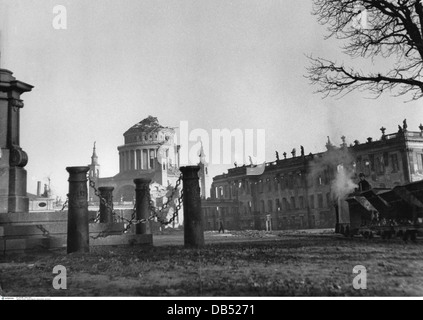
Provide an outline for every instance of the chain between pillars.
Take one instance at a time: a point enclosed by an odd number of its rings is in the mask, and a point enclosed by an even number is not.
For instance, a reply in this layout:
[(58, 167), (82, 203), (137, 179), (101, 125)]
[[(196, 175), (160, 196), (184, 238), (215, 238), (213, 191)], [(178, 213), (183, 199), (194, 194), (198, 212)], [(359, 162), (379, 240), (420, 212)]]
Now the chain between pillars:
[[(101, 220), (101, 210), (102, 206), (105, 210), (107, 210), (110, 215), (111, 212), (111, 221), (113, 221), (114, 217), (117, 215), (113, 207), (112, 196), (112, 194), (109, 194), (108, 189), (113, 187), (101, 187), (97, 188), (94, 181), (90, 178), (88, 178), (90, 187), (94, 190), (95, 195), (99, 198), (100, 202), (100, 207), (96, 217), (94, 220), (95, 224)], [(103, 196), (101, 191), (103, 190), (108, 194), (104, 196)], [(107, 189), (102, 189), (102, 188), (106, 188)], [(106, 214), (102, 215), (105, 216)]]
[(66, 200), (63, 205), (60, 211), (61, 212), (63, 212), (68, 205), (69, 197), (68, 193), (67, 196)]
[[(149, 180), (141, 179), (134, 180), (137, 186), (138, 191), (142, 191), (142, 194), (138, 195), (133, 210), (131, 220), (123, 218), (128, 224), (125, 228), (122, 233), (128, 232), (132, 225), (139, 225), (155, 219), (163, 225), (167, 225), (173, 222), (178, 215), (183, 202), (186, 203), (187, 210), (184, 214), (186, 225), (184, 237), (186, 246), (194, 246), (199, 247), (204, 245), (204, 236), (202, 222), (200, 190), (198, 172), (200, 167), (184, 167), (180, 169), (182, 173), (178, 180), (167, 201), (160, 210), (153, 206), (149, 190)], [(85, 252), (89, 252), (89, 237), (87, 187), (87, 174), (90, 167), (69, 167), (65, 169), (69, 172), (68, 217), (68, 253), (76, 252), (80, 251)], [(184, 189), (182, 189), (174, 212), (172, 218), (167, 221), (158, 215), (170, 206), (168, 205), (174, 200), (174, 196), (180, 185), (183, 179)], [(96, 194), (105, 207), (109, 210), (108, 215), (115, 216), (116, 214), (109, 202), (101, 194), (96, 188), (94, 181), (90, 180), (90, 186), (94, 188)], [(140, 234), (146, 232), (146, 226), (137, 228), (137, 233)], [(97, 238), (107, 236), (109, 232), (105, 231), (96, 236), (91, 238)], [(148, 215), (149, 210), (152, 214)]]
[(114, 188), (112, 187), (99, 187), (98, 189), (100, 193), (101, 197), (101, 198), (105, 200), (100, 202), (100, 209), (99, 222), (102, 223), (113, 223), (114, 221), (113, 197), (113, 192)]
[[(182, 174), (181, 174), (165, 204), (159, 209), (154, 206), (149, 189), (149, 182), (146, 186), (139, 188), (140, 192), (144, 192), (145, 197), (143, 208), (144, 213), (137, 214), (137, 208), (140, 201), (136, 198), (130, 221), (123, 217), (118, 216), (113, 208), (105, 198), (100, 191), (102, 187), (97, 188), (93, 180), (89, 179), (89, 186), (94, 189), (95, 195), (100, 199), (100, 203), (110, 212), (111, 212), (113, 217), (117, 217), (127, 225), (122, 232), (122, 234), (128, 232), (131, 227), (135, 225), (137, 234), (142, 234), (147, 231), (145, 224), (150, 221), (155, 220), (163, 225), (170, 225), (178, 216), (179, 212), (182, 207), (183, 199), (183, 189), (181, 189), (180, 196), (176, 199), (174, 199), (176, 193), (179, 189), (182, 179)], [(167, 220), (159, 215), (169, 207), (173, 201), (177, 200), (177, 204), (175, 204), (175, 209), (171, 218)], [(96, 236), (90, 238), (95, 239), (102, 237), (106, 237), (111, 234), (109, 229), (105, 231), (101, 232)], [(99, 222), (101, 209), (100, 210), (94, 222)], [(137, 183), (145, 184), (146, 183), (141, 181), (144, 179), (135, 179), (133, 183), (137, 184), (136, 180), (142, 180)], [(148, 216), (148, 212), (150, 212), (150, 216)]]
[(148, 193), (149, 197), (149, 209), (154, 217), (156, 217), (159, 223), (163, 225), (168, 225), (172, 223), (178, 216), (179, 212), (182, 207), (183, 199), (183, 189), (181, 189), (180, 194), (177, 199), (178, 203), (175, 205), (175, 209), (173, 214), (171, 218), (167, 221), (163, 218), (159, 216), (159, 214), (166, 210), (172, 202), (174, 203), (174, 199), (176, 191), (178, 191), (180, 187), (180, 185), (182, 181), (182, 173), (176, 182), (175, 186), (172, 191), (170, 196), (168, 197), (166, 203), (161, 207), (163, 208), (158, 209), (155, 207), (152, 199), (150, 193)]

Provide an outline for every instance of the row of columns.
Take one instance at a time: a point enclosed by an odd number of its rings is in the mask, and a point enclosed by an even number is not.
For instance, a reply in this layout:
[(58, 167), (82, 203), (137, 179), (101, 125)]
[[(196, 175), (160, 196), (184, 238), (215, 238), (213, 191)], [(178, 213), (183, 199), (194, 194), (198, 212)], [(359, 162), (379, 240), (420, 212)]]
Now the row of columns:
[[(88, 198), (87, 175), (90, 167), (68, 167), (69, 179), (68, 227), (67, 250), (68, 253), (77, 252), (89, 252)], [(200, 247), (204, 245), (203, 219), (202, 217), (199, 178), (198, 174), (200, 167), (198, 166), (189, 166), (185, 167), (181, 167), (183, 187), (184, 221), (184, 243), (186, 247)], [(150, 191), (149, 186), (152, 180), (146, 179), (135, 179), (136, 207), (136, 220), (149, 218), (149, 198)], [(113, 202), (113, 187), (100, 187), (99, 191), (108, 204), (108, 206), (100, 202), (100, 223), (113, 223), (113, 214), (112, 210)], [(135, 233), (141, 235), (147, 233), (147, 227), (145, 223), (136, 224)]]
[(155, 169), (154, 165), (155, 161), (150, 161), (157, 158), (157, 154), (156, 149), (148, 149), (145, 148), (141, 149), (137, 149), (122, 151), (119, 153), (120, 161), (120, 172), (135, 170), (140, 170)]

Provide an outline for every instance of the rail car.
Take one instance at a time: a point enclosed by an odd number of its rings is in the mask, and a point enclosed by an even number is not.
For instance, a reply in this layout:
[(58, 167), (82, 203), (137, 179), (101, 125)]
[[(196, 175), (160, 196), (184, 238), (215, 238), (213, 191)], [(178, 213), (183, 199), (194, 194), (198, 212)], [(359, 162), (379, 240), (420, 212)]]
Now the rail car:
[(349, 222), (340, 224), (339, 232), (347, 236), (352, 236), (360, 234), (366, 238), (371, 238), (376, 235), (380, 236), (384, 239), (389, 239), (393, 237), (400, 237), (405, 241), (409, 240), (416, 241), (417, 236), (423, 235), (423, 181), (418, 181), (401, 186), (397, 186), (392, 189), (373, 189), (362, 192), (357, 192), (350, 194), (346, 200), (348, 204), (349, 212)]

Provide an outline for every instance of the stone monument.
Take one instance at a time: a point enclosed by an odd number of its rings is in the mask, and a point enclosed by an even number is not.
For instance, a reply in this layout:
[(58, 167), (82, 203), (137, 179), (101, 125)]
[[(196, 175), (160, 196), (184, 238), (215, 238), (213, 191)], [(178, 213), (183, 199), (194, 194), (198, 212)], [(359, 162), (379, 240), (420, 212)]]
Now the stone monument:
[(31, 91), (33, 86), (17, 80), (10, 70), (0, 69), (0, 146), (1, 150), (0, 157), (0, 214), (5, 213), (19, 213), (28, 212), (29, 206), (29, 201), (27, 195), (27, 174), (24, 168), (28, 161), (27, 155), (20, 146), (20, 110), (24, 105), (23, 100), (19, 99), (23, 93)]

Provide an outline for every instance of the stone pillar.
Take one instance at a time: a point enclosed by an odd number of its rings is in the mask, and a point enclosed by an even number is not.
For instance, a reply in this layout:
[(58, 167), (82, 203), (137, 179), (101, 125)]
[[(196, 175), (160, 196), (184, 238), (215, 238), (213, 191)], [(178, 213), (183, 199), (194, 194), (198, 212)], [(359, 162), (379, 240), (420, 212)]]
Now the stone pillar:
[[(152, 180), (148, 179), (144, 179), (135, 179), (134, 182), (136, 186), (135, 190), (136, 194), (136, 219), (138, 220), (143, 219), (147, 219), (149, 216), (149, 205), (150, 195), (149, 197), (150, 190), (149, 186)], [(135, 229), (137, 234), (147, 234), (147, 223), (138, 223)]]
[(136, 149), (136, 157), (137, 161), (136, 168), (138, 171), (142, 169), (142, 167), (141, 162), (142, 164), (141, 155), (141, 151), (140, 149)]
[(122, 152), (119, 152), (119, 171), (121, 174), (124, 170), (123, 169), (123, 157)]
[(122, 172), (125, 172), (126, 170), (126, 160), (125, 151), (123, 151), (121, 152), (122, 162)]
[(147, 151), (147, 169), (151, 169), (150, 162), (150, 149), (146, 149)]
[(136, 169), (135, 156), (135, 150), (130, 150), (130, 170), (134, 170)]
[(20, 98), (21, 94), (31, 91), (33, 86), (17, 80), (10, 71), (4, 69), (0, 69), (0, 159), (0, 214), (9, 212), (14, 213), (28, 212), (29, 208), (29, 201), (27, 195), (27, 174), (24, 168), (28, 161), (27, 154), (20, 148), (20, 110), (25, 105)]
[(131, 165), (131, 150), (129, 150), (127, 151), (128, 163), (128, 169), (126, 170), (130, 171), (132, 170)]
[(203, 219), (202, 215), (199, 179), (198, 173), (201, 168), (198, 166), (188, 166), (179, 168), (183, 175), (183, 195), (184, 217), (184, 243), (186, 247), (202, 247), (204, 244)]
[(87, 172), (89, 171), (89, 167), (70, 167), (66, 168), (70, 175), (68, 181), (69, 181), (69, 188), (68, 221), (67, 248), (67, 253), (78, 252), (89, 252), (89, 233), (88, 216), (87, 183)]
[(124, 172), (125, 170), (125, 162), (124, 151), (121, 150), (120, 153), (120, 163), (121, 171), (119, 172)]
[(102, 223), (112, 223), (114, 222), (113, 215), (113, 193), (114, 187), (99, 187), (98, 189), (100, 193), (101, 198), (105, 199), (106, 204), (101, 201), (100, 199), (100, 218), (99, 222)]
[(124, 172), (127, 171), (127, 152), (125, 151), (123, 151), (123, 170)]

